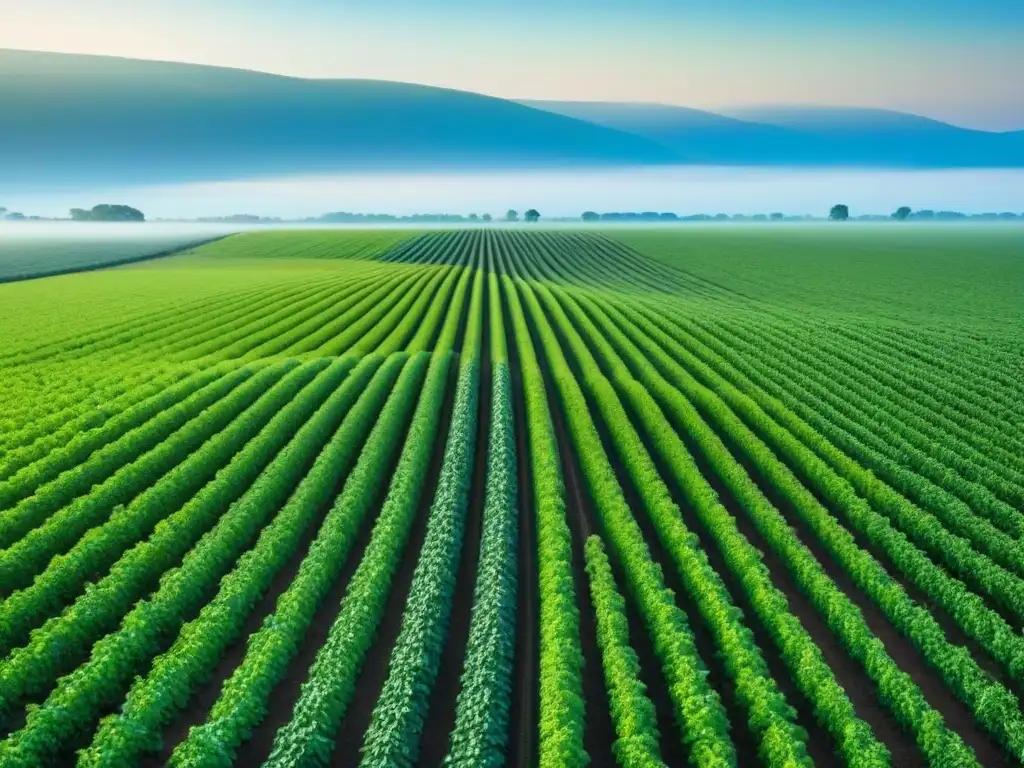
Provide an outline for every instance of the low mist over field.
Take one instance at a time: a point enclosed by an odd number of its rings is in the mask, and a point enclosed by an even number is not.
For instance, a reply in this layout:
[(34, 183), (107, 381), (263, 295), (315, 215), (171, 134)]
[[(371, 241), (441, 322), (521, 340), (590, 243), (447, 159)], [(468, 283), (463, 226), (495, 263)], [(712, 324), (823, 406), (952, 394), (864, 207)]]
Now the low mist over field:
[(120, 200), (142, 209), (149, 218), (192, 218), (242, 213), (289, 218), (316, 216), (328, 211), (383, 212), (398, 214), (488, 212), (498, 218), (508, 209), (537, 208), (543, 216), (577, 216), (583, 211), (673, 211), (679, 213), (770, 213), (827, 215), (830, 205), (841, 202), (850, 206), (852, 214), (871, 213), (888, 214), (900, 206), (979, 213), (1024, 210), (1024, 169), (904, 170), (811, 169), (677, 166), (673, 167), (590, 170), (366, 174), (120, 188), (79, 189), (30, 193), (13, 190), (0, 203), (11, 209), (46, 216), (67, 216), (68, 209), (84, 200)]

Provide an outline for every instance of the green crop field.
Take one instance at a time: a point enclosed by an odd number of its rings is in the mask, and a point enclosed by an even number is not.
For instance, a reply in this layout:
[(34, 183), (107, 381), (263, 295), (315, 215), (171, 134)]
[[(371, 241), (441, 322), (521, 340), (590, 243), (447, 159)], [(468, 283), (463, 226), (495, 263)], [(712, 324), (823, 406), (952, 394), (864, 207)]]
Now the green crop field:
[(517, 227), (435, 231), (281, 231), (236, 235), (173, 257), (0, 287), (0, 768), (51, 766), (365, 766), (567, 766), (1010, 766), (1024, 762), (1024, 231), (1014, 227), (790, 226), (596, 230)]
[(182, 226), (103, 224), (70, 225), (63, 223), (40, 230), (33, 224), (20, 223), (0, 226), (0, 283), (36, 278), (129, 263), (186, 249), (191, 246), (212, 240), (222, 235), (212, 231)]

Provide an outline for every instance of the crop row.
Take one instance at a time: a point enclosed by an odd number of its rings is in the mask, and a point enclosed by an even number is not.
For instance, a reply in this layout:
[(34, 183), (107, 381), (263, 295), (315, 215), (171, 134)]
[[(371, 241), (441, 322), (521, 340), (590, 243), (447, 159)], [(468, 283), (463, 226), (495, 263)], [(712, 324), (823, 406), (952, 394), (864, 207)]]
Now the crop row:
[[(53, 366), (52, 377), (33, 382), (33, 391), (46, 415), (37, 419), (27, 419), (28, 423), (20, 428), (0, 420), (0, 434), (3, 438), (0, 448), (0, 479), (5, 480), (21, 468), (44, 457), (50, 452), (82, 433), (100, 426), (110, 417), (143, 400), (158, 394), (164, 389), (194, 372), (177, 366), (162, 366), (142, 371), (120, 371), (117, 376), (96, 379), (89, 368), (88, 383), (69, 375), (65, 367)], [(75, 395), (63, 402), (58, 390), (63, 386), (69, 387)], [(18, 398), (13, 394), (6, 399), (12, 409)]]
[[(582, 370), (584, 386), (589, 389), (612, 434), (613, 443), (637, 489), (665, 547), (716, 638), (731, 675), (737, 680), (737, 690), (749, 712), (761, 712), (773, 698), (780, 713), (787, 709), (748, 630), (734, 617), (740, 616), (718, 574), (712, 568), (695, 536), (688, 530), (662, 479), (613, 389), (580, 337), (581, 332), (598, 350), (616, 384), (637, 413), (642, 425), (674, 472), (693, 481), (698, 472), (680, 438), (671, 429), (651, 395), (635, 381), (599, 331), (579, 310), (573, 313), (582, 330), (578, 333), (546, 287), (538, 287), (556, 324), (568, 338)], [(812, 703), (818, 720), (832, 733), (843, 756), (862, 765), (888, 765), (888, 751), (874, 737), (869, 727), (855, 715), (852, 705), (820, 653), (814, 641), (790, 611), (785, 596), (776, 589), (756, 550), (736, 529), (735, 522), (720, 505), (695, 504), (694, 506), (730, 568), (738, 577), (749, 602), (778, 647), (794, 681)], [(744, 691), (745, 680), (754, 679), (750, 670), (755, 670), (768, 681), (762, 691)]]
[(492, 354), (492, 395), (485, 495), (478, 567), (465, 661), (456, 708), (455, 724), (450, 738), (451, 748), (445, 759), (445, 766), (495, 768), (504, 764), (508, 732), (516, 620), (518, 522), (517, 517), (517, 486), (512, 384), (507, 355), (499, 284), (492, 273), (488, 282), (490, 309), (490, 339)]
[(445, 641), (462, 547), (478, 425), (477, 420), (480, 379), (480, 354), (483, 288), (483, 272), (477, 271), (469, 309), (470, 315), (460, 363), (454, 407), (438, 485), (427, 522), (427, 529), (403, 615), (401, 630), (391, 654), (388, 675), (364, 738), (362, 764), (368, 766), (411, 766), (416, 764), (419, 741)]
[(599, 537), (593, 534), (585, 543), (584, 552), (596, 622), (596, 632), (610, 705), (610, 712), (616, 731), (616, 740), (613, 746), (613, 752), (619, 764), (625, 766), (649, 766), (653, 768), (665, 765), (660, 754), (656, 712), (639, 677), (639, 661), (629, 642), (629, 632), (624, 600), (618, 590), (607, 555)]
[(341, 492), (329, 510), (295, 577), (276, 602), (274, 612), (265, 619), (261, 628), (248, 639), (245, 657), (224, 684), (204, 724), (193, 728), (172, 755), (172, 764), (179, 766), (228, 766), (233, 763), (236, 750), (265, 716), (274, 689), (286, 675), (290, 663), (353, 547), (356, 538), (379, 495), (377, 479), (388, 471), (399, 449), (401, 436), (417, 398), (429, 360), (429, 354), (419, 353), (411, 358), (402, 371)]
[[(130, 765), (144, 752), (159, 748), (161, 729), (189, 700), (197, 684), (208, 677), (229, 644), (237, 640), (246, 620), (283, 565), (297, 552), (303, 535), (316, 521), (320, 510), (329, 504), (336, 488), (354, 463), (379, 414), (391, 441), (404, 426), (409, 403), (388, 398), (408, 356), (398, 353), (383, 362), (283, 508), (261, 532), (255, 546), (241, 557), (234, 569), (222, 579), (216, 596), (204, 606), (198, 617), (184, 626), (171, 649), (157, 658), (144, 678), (135, 681), (118, 713), (103, 721), (89, 749), (81, 754), (79, 765), (93, 767)], [(396, 393), (409, 398), (418, 386), (424, 366), (420, 364)], [(358, 518), (348, 527), (353, 533), (359, 529)]]
[[(678, 421), (680, 428), (694, 437), (708, 461), (768, 543), (772, 546), (852, 657), (858, 660), (879, 689), (879, 696), (901, 723), (913, 732), (925, 754), (936, 760), (942, 755), (968, 755), (962, 741), (943, 724), (941, 715), (931, 708), (909, 676), (902, 672), (864, 621), (862, 614), (828, 577), (777, 510), (771, 504), (686, 397), (651, 367), (665, 359), (649, 348), (647, 357), (609, 320), (604, 307), (591, 299), (578, 299), (606, 339), (629, 364), (629, 369), (614, 376), (617, 388), (626, 397), (633, 400), (651, 438), (695, 512), (701, 517), (733, 571), (756, 591), (771, 593), (757, 550), (737, 530), (735, 520), (726, 511), (659, 409), (652, 396)], [(778, 636), (792, 649), (788, 658), (805, 661), (798, 651), (807, 643), (806, 633), (796, 629)], [(804, 685), (827, 681), (829, 674), (819, 676), (814, 665), (794, 669), (794, 677)], [(850, 715), (842, 697), (834, 696), (832, 707), (821, 708), (842, 723)], [(877, 748), (852, 752), (865, 761), (880, 755)], [(616, 352), (606, 351), (606, 360), (617, 361)], [(630, 379), (629, 372), (641, 378), (639, 382)], [(806, 660), (818, 656), (813, 650)], [(769, 610), (772, 603), (760, 601)]]
[[(694, 322), (681, 326), (764, 388), (763, 380), (754, 379), (752, 362), (757, 361), (765, 377), (785, 363), (799, 378), (800, 389), (814, 393), (814, 398), (840, 416), (841, 425), (890, 459), (904, 461), (914, 470), (984, 513), (1005, 531), (1019, 537), (1024, 534), (1024, 516), (1010, 505), (1024, 506), (1024, 491), (1017, 477), (1002, 464), (956, 439), (920, 416), (921, 408), (915, 402), (894, 410), (893, 405), (898, 396), (868, 379), (844, 376), (842, 363), (828, 361), (829, 375), (827, 382), (819, 370), (824, 361), (776, 343), (770, 334), (758, 329), (758, 343), (753, 345), (746, 340), (747, 334), (735, 329), (718, 329), (718, 335), (708, 333)], [(844, 396), (840, 397), (826, 384), (843, 384)], [(738, 354), (753, 357), (750, 363)], [(778, 381), (778, 372), (772, 378)]]
[(580, 620), (572, 566), (572, 543), (567, 521), (560, 461), (543, 376), (518, 295), (514, 290), (509, 290), (504, 276), (502, 280), (513, 328), (515, 346), (518, 352), (526, 412), (536, 524), (539, 610), (539, 681), (538, 765), (544, 768), (585, 766), (589, 760), (583, 746), (584, 712), (582, 677), (583, 657), (580, 638)]
[[(255, 409), (245, 414), (218, 440), (212, 441), (191, 458), (193, 472), (216, 459), (216, 452), (234, 456), (228, 464), (192, 498), (188, 483), (162, 482), (145, 494), (153, 509), (174, 510), (146, 540), (140, 540), (114, 563), (107, 575), (101, 578), (64, 611), (31, 634), (28, 644), (13, 651), (0, 674), (4, 691), (0, 711), (11, 709), (22, 697), (43, 694), (54, 679), (86, 656), (91, 643), (104, 633), (113, 629), (134, 603), (156, 584), (161, 574), (176, 563), (213, 526), (224, 509), (241, 497), (290, 437), (311, 416), (352, 367), (354, 361), (346, 361), (324, 371), (299, 393), (295, 393), (319, 367), (294, 371), (266, 394)], [(132, 523), (133, 515), (121, 515), (110, 525), (95, 529), (76, 547), (50, 565), (31, 586), (11, 596), (0, 607), (3, 617), (5, 649), (25, 639), (30, 629), (83, 587), (84, 579), (97, 571), (97, 556), (114, 557), (126, 544), (124, 528)], [(359, 390), (373, 373), (373, 360), (353, 371), (345, 388), (351, 393)], [(140, 498), (134, 507), (145, 516), (147, 499)], [(246, 444), (245, 440), (254, 428), (260, 433)]]
[(786, 455), (796, 458), (799, 474), (819, 490), (858, 532), (880, 549), (911, 581), (932, 597), (1013, 676), (1021, 675), (1024, 647), (1011, 628), (978, 598), (913, 546), (890, 522), (857, 496), (850, 485), (830, 471), (813, 453), (774, 423), (727, 383), (719, 382), (714, 393), (702, 387), (675, 361), (680, 360), (695, 366), (702, 365), (658, 327), (658, 319), (642, 310), (627, 318), (621, 311), (608, 307), (609, 315), (671, 383), (712, 417), (716, 426), (744, 451), (778, 491), (790, 501), (833, 556), (918, 649), (946, 681), (952, 691), (974, 709), (980, 722), (1015, 754), (1021, 754), (1022, 720), (1015, 697), (983, 671), (964, 648), (951, 645), (930, 612), (912, 603), (903, 590), (871, 555), (859, 548), (851, 535), (820, 505), (815, 497), (732, 411), (732, 406)]
[[(744, 376), (802, 418), (839, 449), (936, 516), (946, 528), (970, 541), (975, 548), (1018, 576), (1024, 575), (1021, 544), (1004, 529), (1019, 530), (1024, 528), (1024, 518), (1015, 510), (992, 498), (979, 500), (979, 489), (909, 446), (900, 447), (898, 439), (887, 428), (885, 415), (877, 413), (870, 429), (853, 421), (835, 409), (819, 383), (795, 369), (789, 367), (787, 376), (795, 393), (782, 389), (776, 382), (762, 375), (762, 370), (732, 363)], [(956, 495), (927, 478), (933, 478), (949, 488), (960, 492)], [(968, 508), (962, 497), (975, 498), (975, 504)], [(906, 462), (912, 469), (905, 468), (899, 460)]]
[[(1024, 582), (973, 549), (968, 541), (944, 528), (935, 516), (913, 504), (837, 448), (796, 415), (745, 380), (742, 393), (681, 344), (676, 344), (687, 363), (698, 376), (728, 398), (738, 409), (754, 418), (767, 418), (778, 426), (767, 434), (789, 460), (802, 465), (820, 467), (825, 470), (808, 472), (807, 477), (826, 498), (836, 498), (837, 489), (828, 481), (830, 477), (842, 478), (876, 509), (884, 513), (894, 527), (923, 550), (929, 551), (951, 571), (970, 583), (1019, 620), (1024, 617)], [(662, 325), (667, 321), (646, 309), (644, 314), (657, 324)], [(676, 332), (676, 339), (682, 343), (686, 340)]]
[(85, 465), (58, 478), (11, 510), (3, 521), (3, 540), (11, 544), (0, 553), (0, 593), (7, 593), (27, 585), (53, 557), (67, 550), (89, 529), (102, 524), (113, 514), (183, 461), (213, 435), (228, 425), (240, 411), (248, 407), (293, 364), (276, 365), (256, 372), (240, 369), (226, 375), (165, 413), (167, 419), (155, 420), (112, 444), (109, 451), (95, 453)]
[[(736, 759), (734, 746), (728, 734), (728, 722), (718, 695), (706, 681), (707, 671), (696, 649), (692, 632), (685, 614), (679, 609), (664, 582), (661, 570), (651, 557), (644, 537), (625, 500), (589, 412), (583, 393), (562, 353), (554, 333), (543, 317), (531, 289), (524, 283), (519, 285), (537, 329), (568, 424), (570, 434), (606, 538), (625, 574), (627, 590), (637, 605), (662, 666), (675, 709), (677, 723), (691, 749), (691, 761), (696, 765), (733, 765)], [(792, 715), (776, 692), (779, 707), (760, 720), (766, 740), (773, 740), (774, 755), (806, 762), (802, 735), (789, 720)], [(506, 282), (507, 293), (516, 290), (514, 283)], [(758, 687), (756, 667), (751, 684)]]
[(66, 744), (86, 736), (96, 724), (105, 707), (117, 702), (135, 675), (139, 674), (179, 631), (186, 618), (205, 601), (223, 576), (283, 503), (341, 421), (353, 399), (355, 387), (343, 385), (334, 390), (317, 412), (305, 423), (249, 489), (185, 557), (180, 566), (164, 574), (156, 593), (137, 603), (124, 618), (118, 631), (107, 635), (93, 645), (89, 660), (61, 679), (43, 704), (29, 711), (25, 725), (0, 744), (0, 765), (44, 767), (59, 759)]
[[(8, 508), (63, 472), (81, 465), (97, 450), (166, 411), (219, 376), (224, 372), (209, 369), (197, 373), (176, 384), (163, 379), (164, 388), (153, 396), (119, 413), (94, 429), (78, 434), (43, 458), (6, 475), (6, 479), (0, 485), (0, 509)], [(4, 467), (13, 467), (12, 457), (5, 457)]]
[[(391, 478), (387, 497), (377, 518), (361, 561), (349, 583), (338, 614), (308, 673), (290, 719), (277, 733), (267, 767), (325, 764), (334, 746), (334, 736), (354, 693), (356, 679), (384, 612), (392, 580), (405, 549), (425, 482), (424, 468), (429, 462), (441, 418), (441, 410), (453, 354), (444, 352), (433, 356), (396, 469)], [(185, 751), (175, 765), (190, 765), (190, 752)], [(204, 734), (212, 740), (218, 738), (215, 733)]]
[[(566, 335), (580, 365), (582, 383), (590, 392), (608, 428), (615, 446), (667, 550), (676, 560), (677, 569), (722, 650), (728, 672), (737, 683), (737, 694), (750, 717), (752, 729), (768, 744), (775, 744), (770, 751), (787, 760), (806, 761), (804, 735), (793, 724), (796, 714), (778, 690), (748, 628), (744, 627), (724, 585), (685, 526), (681, 517), (615, 394), (564, 315), (550, 303), (556, 326)], [(578, 453), (599, 510), (603, 515), (618, 514), (621, 541), (634, 541), (633, 547), (650, 559), (641, 531), (629, 512), (603, 449), (581, 388), (567, 384), (561, 387)], [(532, 288), (522, 286), (553, 367), (568, 371), (569, 364)], [(653, 622), (650, 614), (644, 616), (657, 649), (672, 636)], [(642, 561), (638, 556), (634, 562), (623, 561), (628, 585)], [(671, 686), (675, 684), (669, 661), (662, 650), (662, 662)], [(614, 527), (607, 533), (614, 549), (629, 551), (616, 541)], [(689, 653), (702, 665), (691, 638)], [(595, 470), (587, 471), (592, 466), (605, 469), (604, 477)], [(545, 296), (547, 289), (539, 285), (536, 291)], [(677, 712), (686, 711), (677, 701)], [(571, 409), (580, 415), (574, 419)]]

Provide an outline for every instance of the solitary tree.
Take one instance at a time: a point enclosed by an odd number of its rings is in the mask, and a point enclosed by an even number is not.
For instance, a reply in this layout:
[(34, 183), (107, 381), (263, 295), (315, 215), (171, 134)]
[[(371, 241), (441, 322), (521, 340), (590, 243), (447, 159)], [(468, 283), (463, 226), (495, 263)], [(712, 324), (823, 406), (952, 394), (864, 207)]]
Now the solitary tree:
[(835, 221), (845, 221), (849, 219), (849, 209), (847, 205), (841, 204), (837, 204), (832, 207), (829, 215), (829, 219)]
[(491, 222), (492, 220), (492, 216), (488, 213), (486, 213), (481, 216), (482, 221), (487, 222)]
[(511, 222), (518, 221), (518, 212), (510, 208), (505, 215), (506, 220)]
[(905, 221), (910, 217), (911, 213), (911, 208), (906, 206), (902, 206), (895, 211), (892, 215), (892, 218), (898, 221)]
[(600, 220), (600, 216), (597, 212), (591, 211), (585, 211), (581, 217), (582, 221), (587, 222), (592, 222)]
[(535, 209), (529, 209), (524, 215), (524, 220), (528, 222), (537, 222), (540, 217), (540, 213)]

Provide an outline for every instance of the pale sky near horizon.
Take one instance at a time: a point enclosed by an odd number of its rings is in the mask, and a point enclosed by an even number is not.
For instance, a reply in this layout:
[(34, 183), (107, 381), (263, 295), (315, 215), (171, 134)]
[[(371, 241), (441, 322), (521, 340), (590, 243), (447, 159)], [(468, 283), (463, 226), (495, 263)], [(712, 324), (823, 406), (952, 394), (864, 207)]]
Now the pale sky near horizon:
[(659, 102), (708, 109), (767, 103), (829, 104), (878, 107), (908, 111), (971, 127), (995, 130), (1024, 129), (1024, 0), (866, 0), (845, 4), (826, 4), (816, 0), (524, 0), (514, 3), (491, 0), (247, 0), (0, 0), (0, 47), (126, 56), (237, 67), (304, 77), (386, 79), (457, 88), (506, 98)]

